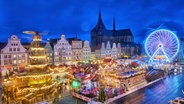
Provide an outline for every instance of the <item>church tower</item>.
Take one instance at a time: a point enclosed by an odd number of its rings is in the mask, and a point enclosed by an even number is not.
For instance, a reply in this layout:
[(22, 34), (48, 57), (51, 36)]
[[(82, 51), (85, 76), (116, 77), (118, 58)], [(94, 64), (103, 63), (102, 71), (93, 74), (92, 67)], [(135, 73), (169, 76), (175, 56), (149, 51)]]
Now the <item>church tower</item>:
[(103, 38), (103, 34), (100, 32), (107, 29), (106, 28), (102, 20), (101, 13), (100, 9), (99, 11), (99, 16), (98, 21), (96, 25), (91, 31), (91, 46), (94, 47), (95, 47), (101, 44), (103, 39), (101, 38)]

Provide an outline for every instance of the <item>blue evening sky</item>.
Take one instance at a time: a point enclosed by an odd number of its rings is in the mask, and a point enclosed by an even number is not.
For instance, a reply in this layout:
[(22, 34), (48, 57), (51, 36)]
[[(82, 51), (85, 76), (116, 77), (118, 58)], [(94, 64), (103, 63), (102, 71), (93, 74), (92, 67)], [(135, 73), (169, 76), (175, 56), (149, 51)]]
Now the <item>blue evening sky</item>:
[(59, 38), (61, 34), (65, 34), (67, 38), (68, 37), (74, 37), (77, 33), (79, 38), (83, 40), (90, 40), (90, 33), (91, 29), (95, 26), (97, 22), (99, 9), (101, 10), (102, 14), (102, 18), (105, 25), (107, 29), (112, 29), (113, 21), (114, 16), (116, 20), (116, 25), (117, 29), (128, 28), (132, 30), (136, 42), (144, 40), (148, 33), (152, 28), (156, 28), (160, 26), (166, 28), (170, 29), (176, 32), (179, 37), (183, 36), (184, 24), (184, 0), (0, 0), (0, 41), (4, 41), (6, 42), (10, 35), (15, 34), (24, 42), (31, 41), (31, 35), (26, 35), (22, 34), (22, 31), (27, 30), (33, 30), (45, 32), (48, 32), (48, 35), (43, 36), (45, 40), (48, 38)]

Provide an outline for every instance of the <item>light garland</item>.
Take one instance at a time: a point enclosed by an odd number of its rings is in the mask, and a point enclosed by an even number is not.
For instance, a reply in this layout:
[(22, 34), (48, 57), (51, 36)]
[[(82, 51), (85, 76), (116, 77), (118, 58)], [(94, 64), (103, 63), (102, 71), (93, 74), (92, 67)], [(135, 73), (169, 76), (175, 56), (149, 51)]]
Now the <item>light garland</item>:
[(40, 47), (34, 48), (36, 47), (32, 47), (29, 49), (34, 50), (44, 50), (44, 48)]
[(18, 92), (16, 93), (21, 93), (19, 94), (25, 93), (30, 91), (31, 92), (39, 91), (41, 89), (42, 90), (46, 90), (50, 88), (55, 86), (56, 84), (56, 82), (55, 82), (52, 84), (47, 86), (43, 86), (40, 88), (28, 88), (18, 89)]
[(29, 78), (42, 77), (46, 77), (51, 76), (51, 73), (47, 74), (44, 74), (32, 75), (20, 76), (16, 76), (16, 78)]
[(46, 58), (46, 55), (42, 56), (29, 56), (29, 58), (33, 58), (37, 59), (42, 58)]
[(43, 64), (41, 65), (28, 65), (28, 67), (44, 67), (48, 64)]
[(41, 41), (43, 39), (35, 38), (34, 37), (33, 41)]

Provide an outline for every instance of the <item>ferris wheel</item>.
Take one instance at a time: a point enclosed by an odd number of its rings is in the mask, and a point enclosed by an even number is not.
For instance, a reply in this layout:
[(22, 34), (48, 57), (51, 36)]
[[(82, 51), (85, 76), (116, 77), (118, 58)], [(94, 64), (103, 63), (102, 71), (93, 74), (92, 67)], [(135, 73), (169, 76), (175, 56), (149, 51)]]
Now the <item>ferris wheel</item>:
[(146, 53), (150, 58), (150, 60), (164, 60), (168, 62), (172, 61), (175, 58), (179, 51), (180, 45), (179, 39), (178, 38), (175, 33), (172, 32), (172, 31), (165, 29), (159, 29), (157, 30), (156, 30), (150, 33), (147, 38), (145, 42), (145, 49)]

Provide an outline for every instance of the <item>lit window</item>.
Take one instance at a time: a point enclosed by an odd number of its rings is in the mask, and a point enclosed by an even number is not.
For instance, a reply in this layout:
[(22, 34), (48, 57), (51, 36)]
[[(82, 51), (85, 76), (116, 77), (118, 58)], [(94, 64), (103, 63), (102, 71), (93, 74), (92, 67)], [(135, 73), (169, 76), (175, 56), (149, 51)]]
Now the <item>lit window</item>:
[(19, 60), (19, 65), (21, 62), (21, 60)]
[(13, 55), (14, 58), (16, 58), (16, 55)]
[(13, 60), (13, 64), (16, 64), (17, 63), (16, 60)]

